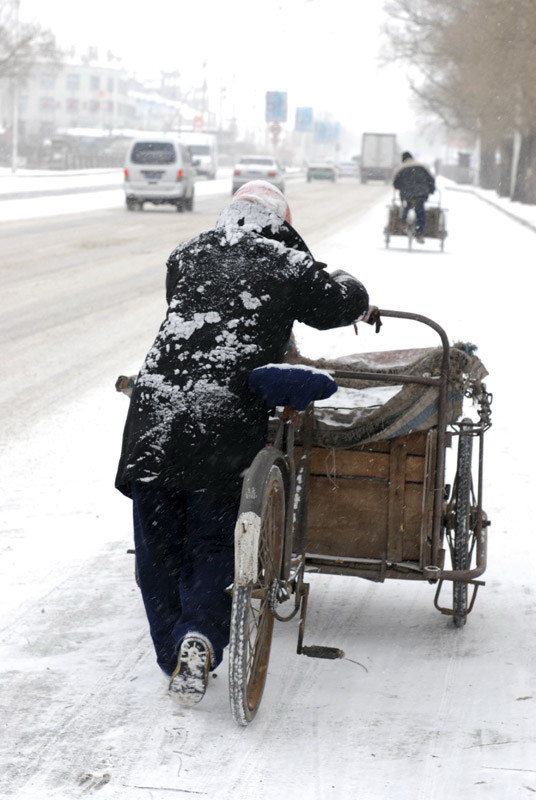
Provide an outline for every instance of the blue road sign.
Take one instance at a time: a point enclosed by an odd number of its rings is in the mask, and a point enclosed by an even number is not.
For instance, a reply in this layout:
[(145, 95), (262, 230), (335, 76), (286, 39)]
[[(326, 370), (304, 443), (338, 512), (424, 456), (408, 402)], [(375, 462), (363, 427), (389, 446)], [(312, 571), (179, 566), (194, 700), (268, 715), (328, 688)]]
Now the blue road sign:
[(313, 130), (313, 107), (300, 107), (296, 108), (295, 125), (295, 131), (307, 132)]
[(314, 122), (314, 141), (318, 143), (332, 143), (338, 141), (339, 137), (340, 126), (338, 122), (334, 123), (326, 122)]
[(265, 116), (266, 122), (286, 122), (287, 118), (287, 92), (278, 92), (266, 91), (266, 107)]

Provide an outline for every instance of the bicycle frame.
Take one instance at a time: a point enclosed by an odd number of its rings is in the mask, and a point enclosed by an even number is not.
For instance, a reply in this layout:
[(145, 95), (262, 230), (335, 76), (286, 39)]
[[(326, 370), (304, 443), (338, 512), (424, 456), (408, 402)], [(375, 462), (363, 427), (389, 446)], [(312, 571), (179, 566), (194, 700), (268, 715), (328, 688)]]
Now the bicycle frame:
[[(305, 544), (307, 521), (307, 497), (310, 461), (312, 450), (312, 436), (314, 412), (314, 406), (312, 402), (301, 416), (291, 409), (284, 409), (280, 419), (273, 446), (282, 454), (288, 471), (288, 481), (286, 501), (287, 511), (282, 566), (279, 589), (281, 594), (290, 597), (291, 593), (295, 593), (295, 606), (290, 615), (281, 616), (273, 603), (272, 612), (279, 621), (286, 621), (294, 617), (299, 610), (302, 591), (303, 576), (305, 569)], [(294, 450), (295, 432), (299, 427), (302, 431), (302, 451), (298, 461)]]

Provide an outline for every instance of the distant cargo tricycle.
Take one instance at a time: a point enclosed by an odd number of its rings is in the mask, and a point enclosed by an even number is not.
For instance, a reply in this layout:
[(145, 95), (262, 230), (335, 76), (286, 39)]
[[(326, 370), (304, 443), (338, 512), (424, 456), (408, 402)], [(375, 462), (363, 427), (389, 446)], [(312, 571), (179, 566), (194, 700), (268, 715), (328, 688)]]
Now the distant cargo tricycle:
[[(416, 236), (416, 213), (414, 207), (410, 206), (406, 220), (402, 219), (403, 203), (397, 197), (396, 192), (388, 209), (387, 223), (384, 229), (385, 244), (388, 248), (392, 236), (402, 236), (407, 239), (408, 249), (411, 249)], [(444, 243), (448, 233), (446, 227), (446, 209), (441, 207), (441, 198), (436, 202), (425, 205), (426, 219), (423, 237), (427, 239), (435, 239), (440, 241), (440, 251), (444, 251)]]

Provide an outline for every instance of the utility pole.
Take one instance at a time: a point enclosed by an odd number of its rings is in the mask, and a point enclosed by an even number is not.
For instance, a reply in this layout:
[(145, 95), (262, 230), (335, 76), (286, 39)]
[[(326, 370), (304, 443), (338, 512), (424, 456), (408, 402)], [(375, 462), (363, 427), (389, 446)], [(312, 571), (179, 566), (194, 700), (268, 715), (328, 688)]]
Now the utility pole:
[[(18, 77), (15, 70), (12, 80), (12, 140), (11, 169), (12, 173), (16, 173), (18, 158), (18, 141), (19, 109)], [(14, 34), (15, 42), (18, 36), (19, 24), (19, 4), (20, 0), (14, 0)]]
[(227, 91), (226, 87), (220, 87), (219, 106), (219, 130), (223, 132), (224, 126), (224, 110), (223, 112), (225, 98), (226, 100)]
[(207, 76), (207, 61), (205, 60), (202, 65), (203, 69), (202, 100), (202, 108), (203, 128), (205, 129), (209, 127), (208, 108), (208, 99), (207, 94), (208, 88), (206, 74)]
[(18, 85), (16, 76), (14, 76), (12, 83), (12, 142), (11, 165), (11, 169), (12, 173), (15, 173), (17, 169), (18, 155)]

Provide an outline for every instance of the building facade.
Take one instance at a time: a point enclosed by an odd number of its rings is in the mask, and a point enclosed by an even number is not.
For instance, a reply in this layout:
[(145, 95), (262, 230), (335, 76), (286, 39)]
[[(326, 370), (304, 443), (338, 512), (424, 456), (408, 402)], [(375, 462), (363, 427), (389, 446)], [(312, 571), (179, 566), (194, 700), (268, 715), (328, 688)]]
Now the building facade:
[[(173, 130), (193, 126), (199, 111), (182, 102), (164, 97), (152, 89), (148, 90), (116, 63), (101, 62), (87, 58), (69, 61), (54, 69), (47, 66), (37, 67), (23, 85), (17, 87), (18, 109), (18, 150), (22, 166), (95, 166), (95, 154), (107, 151), (110, 162), (119, 163), (124, 155), (120, 142), (139, 132)], [(6, 163), (11, 149), (11, 136), (13, 112), (12, 85), (6, 81), (0, 88), (0, 160)]]

